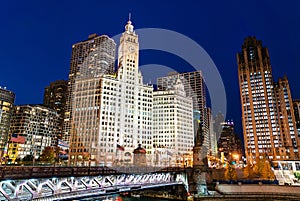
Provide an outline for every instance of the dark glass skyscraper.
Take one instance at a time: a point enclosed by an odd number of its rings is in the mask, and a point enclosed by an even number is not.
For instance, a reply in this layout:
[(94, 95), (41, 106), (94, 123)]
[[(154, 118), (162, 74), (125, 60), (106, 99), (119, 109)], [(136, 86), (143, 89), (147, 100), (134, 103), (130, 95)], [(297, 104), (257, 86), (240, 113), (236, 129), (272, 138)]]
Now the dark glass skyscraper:
[(60, 121), (59, 128), (60, 131), (58, 137), (60, 140), (62, 136), (62, 132), (64, 116), (66, 101), (67, 92), (68, 86), (68, 82), (64, 80), (57, 80), (59, 81), (51, 82), (49, 86), (45, 87), (44, 96), (44, 102), (43, 100), (44, 105), (45, 105), (55, 110), (56, 110), (59, 115)]

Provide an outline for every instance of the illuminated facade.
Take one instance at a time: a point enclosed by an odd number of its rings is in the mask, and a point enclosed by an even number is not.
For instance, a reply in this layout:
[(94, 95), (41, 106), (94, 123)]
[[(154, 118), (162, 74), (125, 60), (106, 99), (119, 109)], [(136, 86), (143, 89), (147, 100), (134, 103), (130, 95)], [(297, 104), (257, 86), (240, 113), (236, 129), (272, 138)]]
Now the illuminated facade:
[(229, 121), (221, 123), (222, 127), (222, 131), (221, 132), (220, 137), (218, 140), (218, 149), (221, 155), (222, 151), (226, 158), (230, 160), (230, 159), (233, 160), (233, 155), (238, 155), (240, 160), (243, 153), (243, 148), (242, 142), (235, 132), (234, 131), (234, 124), (232, 121)]
[[(178, 156), (184, 156), (182, 155), (192, 154), (192, 151), (194, 144), (193, 111), (193, 101), (191, 97), (187, 97), (184, 88), (184, 86), (179, 78), (176, 83), (171, 89), (165, 90), (158, 90), (153, 93), (153, 145), (159, 152), (168, 151), (170, 156), (162, 154), (156, 157), (162, 163), (164, 159), (169, 162), (174, 163)], [(168, 160), (169, 157), (172, 161)]]
[(277, 113), (278, 121), (280, 126), (279, 131), (280, 129), (280, 137), (281, 141), (280, 144), (279, 149), (276, 154), (277, 155), (284, 159), (299, 159), (300, 153), (300, 146), (299, 135), (296, 124), (296, 120), (293, 105), (290, 89), (287, 77), (285, 75), (283, 78), (279, 78), (278, 82), (274, 83), (275, 94), (277, 102)]
[(297, 100), (293, 100), (293, 106), (295, 118), (296, 125), (298, 132), (299, 135), (300, 131), (300, 101), (298, 98)]
[[(138, 68), (139, 54), (139, 48), (138, 37), (134, 30), (130, 20), (129, 20), (120, 39), (120, 45), (118, 49), (118, 68), (116, 73), (104, 74), (99, 74), (99, 77), (95, 76), (89, 77), (79, 76), (75, 79), (74, 86), (74, 98), (72, 122), (73, 124), (72, 129), (70, 160), (71, 164), (86, 163), (89, 159), (92, 163), (99, 164), (112, 165), (117, 161), (124, 161), (128, 164), (133, 164), (133, 150), (140, 144), (146, 149), (147, 154), (151, 154), (152, 148), (152, 100), (153, 86), (143, 85), (143, 78)], [(124, 151), (118, 151), (117, 146), (121, 146)]]
[(44, 97), (43, 104), (55, 110), (56, 110), (60, 117), (60, 130), (61, 134), (58, 135), (59, 139), (63, 138), (62, 137), (62, 131), (64, 119), (65, 108), (67, 91), (68, 87), (68, 82), (64, 80), (57, 80), (59, 81), (51, 82), (49, 86), (45, 87), (44, 93)]
[(72, 46), (72, 53), (70, 65), (70, 69), (68, 83), (67, 99), (66, 103), (64, 119), (63, 130), (63, 134), (62, 139), (67, 142), (69, 142), (72, 128), (72, 116), (74, 100), (74, 94), (75, 80), (85, 78), (98, 77), (104, 74), (109, 74), (114, 72), (114, 68), (116, 45), (112, 39), (105, 35), (98, 36), (97, 34), (91, 34), (87, 40), (77, 43)]
[[(12, 156), (11, 159), (19, 158), (23, 158), (27, 155), (31, 155), (37, 158), (39, 157), (45, 147), (50, 146), (54, 147), (56, 145), (57, 137), (59, 130), (59, 116), (57, 112), (53, 109), (40, 105), (21, 105), (19, 106), (15, 106), (14, 108), (10, 131), (11, 143), (10, 148), (16, 148), (14, 152), (11, 152)], [(21, 140), (17, 140), (21, 138), (25, 138), (25, 143)], [(15, 140), (12, 140), (13, 136), (15, 136)]]
[(1, 88), (0, 86), (0, 155), (1, 157), (4, 153), (5, 155), (4, 150), (6, 146), (9, 139), (9, 130), (11, 122), (13, 106), (14, 105), (15, 95), (14, 93), (4, 88)]
[[(210, 145), (209, 138), (210, 140), (209, 131), (209, 117), (206, 105), (206, 96), (205, 85), (202, 73), (201, 71), (194, 71), (192, 72), (188, 72), (182, 73), (172, 72), (168, 75), (164, 77), (161, 77), (157, 78), (157, 83), (159, 91), (160, 90), (167, 90), (172, 88), (176, 83), (178, 78), (181, 80), (184, 85), (184, 88), (186, 92), (187, 96), (192, 97), (193, 101), (193, 110), (196, 112), (200, 112), (199, 119), (202, 125), (204, 131), (205, 139), (203, 145), (204, 146), (208, 149), (210, 149)], [(196, 128), (193, 130), (197, 131), (198, 127), (198, 125), (195, 120), (194, 128)], [(194, 134), (196, 138), (196, 132)]]
[(295, 125), (295, 119), (292, 104), (291, 96), (287, 78), (279, 79), (278, 83), (274, 84), (268, 49), (262, 46), (262, 43), (254, 37), (249, 37), (245, 39), (241, 52), (237, 54), (238, 71), (239, 79), (241, 104), (242, 108), (242, 118), (244, 141), (246, 155), (248, 162), (252, 162), (257, 158), (266, 157), (270, 159), (295, 159), (299, 158), (298, 135)]

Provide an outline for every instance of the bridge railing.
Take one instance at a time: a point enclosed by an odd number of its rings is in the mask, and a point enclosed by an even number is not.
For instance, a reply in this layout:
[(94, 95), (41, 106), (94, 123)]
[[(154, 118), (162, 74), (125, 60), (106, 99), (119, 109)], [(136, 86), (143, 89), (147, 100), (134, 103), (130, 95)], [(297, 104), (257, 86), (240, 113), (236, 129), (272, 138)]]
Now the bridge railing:
[(96, 166), (86, 167), (64, 166), (60, 167), (48, 166), (2, 166), (0, 169), (0, 180), (15, 179), (43, 178), (62, 177), (66, 177), (75, 176), (73, 177), (88, 176), (109, 175), (114, 174), (135, 173), (137, 174), (155, 172), (181, 172), (185, 170), (184, 168), (180, 167), (162, 167), (164, 168), (156, 167), (128, 167), (124, 166), (116, 167), (110, 167)]

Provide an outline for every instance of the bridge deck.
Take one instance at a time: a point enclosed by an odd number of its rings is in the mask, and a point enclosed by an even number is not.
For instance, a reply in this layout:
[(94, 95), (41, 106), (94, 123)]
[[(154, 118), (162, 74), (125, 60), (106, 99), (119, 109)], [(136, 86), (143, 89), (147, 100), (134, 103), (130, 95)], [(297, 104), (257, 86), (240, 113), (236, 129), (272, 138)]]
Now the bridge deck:
[(119, 167), (109, 167), (97, 166), (85, 167), (63, 166), (57, 166), (59, 167), (51, 166), (0, 166), (0, 180), (15, 179), (43, 178), (62, 177), (69, 177), (73, 176), (76, 177), (87, 176), (108, 175), (128, 173), (136, 173), (141, 174), (139, 173), (162, 172), (183, 172), (185, 168), (177, 167)]

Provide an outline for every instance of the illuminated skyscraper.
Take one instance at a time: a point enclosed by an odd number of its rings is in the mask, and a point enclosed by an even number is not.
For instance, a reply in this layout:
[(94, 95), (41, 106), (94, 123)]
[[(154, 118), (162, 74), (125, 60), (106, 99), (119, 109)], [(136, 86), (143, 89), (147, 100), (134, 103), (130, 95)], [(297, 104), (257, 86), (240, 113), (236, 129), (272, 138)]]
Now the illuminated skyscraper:
[(168, 160), (168, 162), (174, 163), (177, 156), (191, 155), (194, 144), (193, 112), (193, 102), (191, 97), (187, 97), (184, 90), (184, 86), (179, 78), (176, 84), (172, 88), (165, 90), (160, 90), (153, 92), (153, 145), (156, 147), (162, 147), (166, 149), (171, 152), (172, 157), (173, 161), (170, 157), (163, 158), (162, 156), (159, 160), (161, 164), (162, 160)]
[(68, 142), (70, 138), (72, 127), (72, 114), (74, 105), (75, 81), (77, 79), (90, 78), (94, 78), (99, 77), (104, 74), (109, 74), (114, 72), (115, 54), (116, 48), (116, 44), (112, 39), (105, 35), (99, 36), (96, 34), (91, 34), (87, 40), (77, 43), (72, 46), (72, 54), (71, 59), (69, 76), (68, 83), (68, 90), (67, 95), (66, 108), (64, 118), (63, 139)]
[[(28, 155), (35, 156), (37, 159), (41, 154), (45, 147), (49, 146), (53, 147), (56, 146), (57, 138), (58, 133), (59, 135), (59, 122), (60, 118), (56, 110), (50, 108), (42, 105), (20, 105), (14, 107), (13, 116), (10, 131), (11, 137), (16, 139), (21, 138), (25, 140), (22, 142), (19, 142), (17, 147), (11, 153), (10, 158), (22, 158)], [(17, 143), (11, 139), (11, 143)]]
[(267, 48), (263, 47), (261, 42), (254, 37), (249, 37), (245, 39), (241, 52), (237, 54), (238, 71), (239, 79), (241, 104), (242, 108), (242, 118), (244, 141), (246, 155), (248, 162), (252, 162), (257, 158), (266, 157), (270, 159), (295, 159), (299, 157), (298, 137), (298, 133), (295, 126), (295, 119), (292, 104), (291, 96), (287, 78), (279, 79), (278, 83), (274, 83), (268, 50)]
[(299, 159), (300, 153), (300, 146), (299, 135), (296, 124), (296, 120), (293, 105), (290, 88), (287, 77), (285, 75), (283, 78), (279, 78), (278, 82), (274, 83), (275, 93), (276, 98), (277, 102), (277, 115), (280, 127), (280, 132), (281, 140), (279, 148), (276, 155), (281, 157), (283, 159)]
[(296, 125), (298, 132), (299, 135), (300, 131), (300, 101), (298, 98), (297, 100), (293, 100), (293, 106), (295, 117)]
[(4, 155), (3, 154), (4, 149), (8, 141), (9, 135), (9, 130), (11, 122), (12, 114), (13, 107), (15, 99), (15, 94), (12, 92), (4, 88), (1, 88), (0, 86), (0, 156)]
[(60, 117), (60, 133), (58, 137), (61, 139), (62, 135), (63, 122), (64, 118), (66, 99), (67, 92), (68, 86), (68, 82), (64, 80), (57, 80), (59, 81), (51, 82), (49, 86), (45, 87), (44, 95), (44, 99), (43, 104), (55, 110), (56, 110)]
[[(203, 128), (205, 137), (203, 144), (203, 146), (207, 147), (207, 151), (208, 150), (210, 149), (210, 145), (209, 138), (210, 140), (209, 131), (209, 113), (208, 115), (209, 110), (207, 110), (206, 103), (206, 96), (205, 85), (202, 73), (201, 71), (195, 71), (191, 72), (187, 72), (183, 73), (172, 72), (170, 73), (166, 76), (157, 78), (157, 83), (159, 91), (160, 90), (165, 90), (172, 89), (175, 84), (176, 84), (178, 78), (179, 79), (181, 80), (184, 86), (184, 89), (188, 97), (192, 97), (193, 101), (193, 109), (195, 113), (200, 113), (199, 118)], [(194, 126), (195, 132), (196, 130), (197, 132), (198, 128), (197, 122)], [(195, 138), (196, 136), (196, 131), (195, 133)]]
[(218, 147), (220, 154), (223, 152), (225, 157), (228, 159), (234, 159), (233, 156), (239, 156), (239, 159), (241, 159), (242, 154), (243, 156), (242, 142), (234, 130), (234, 122), (232, 121), (225, 121), (227, 122), (222, 122), (222, 130), (220, 136), (220, 137), (218, 140)]
[[(151, 154), (152, 148), (152, 98), (153, 86), (143, 85), (143, 78), (139, 69), (139, 47), (138, 36), (135, 32), (131, 21), (129, 20), (120, 39), (120, 45), (118, 49), (118, 68), (116, 73), (104, 74), (100, 73), (96, 76), (82, 76), (82, 73), (76, 77), (73, 87), (73, 107), (70, 151), (70, 162), (74, 164), (86, 163), (88, 161), (97, 164), (111, 165), (115, 163), (133, 164), (133, 151), (140, 144), (146, 149), (147, 154)], [(89, 67), (84, 75), (90, 75), (95, 71)], [(96, 64), (99, 61), (95, 60)]]

